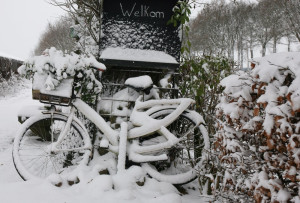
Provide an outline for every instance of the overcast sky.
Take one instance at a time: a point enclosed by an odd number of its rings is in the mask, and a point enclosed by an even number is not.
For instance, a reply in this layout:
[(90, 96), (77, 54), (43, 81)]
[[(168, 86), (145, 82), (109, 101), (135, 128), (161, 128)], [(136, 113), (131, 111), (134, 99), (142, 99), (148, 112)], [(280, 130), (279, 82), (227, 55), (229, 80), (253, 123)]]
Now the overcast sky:
[(0, 0), (0, 55), (15, 58), (26, 60), (29, 57), (34, 49), (37, 45), (40, 36), (46, 28), (48, 22), (53, 22), (60, 16), (65, 14), (63, 10), (50, 4), (45, 0)]
[[(22, 59), (27, 59), (31, 54), (34, 49), (37, 45), (40, 36), (46, 28), (48, 22), (52, 22), (58, 19), (58, 17), (65, 14), (63, 10), (58, 7), (51, 5), (45, 0), (0, 0), (0, 55), (5, 56)], [(209, 2), (212, 0), (199, 0), (199, 2)], [(197, 12), (194, 11), (192, 17), (195, 17)], [(249, 0), (243, 0), (246, 1), (251, 1)], [(198, 11), (200, 10), (196, 9)]]
[(49, 4), (44, 0), (0, 0), (0, 55), (10, 56), (21, 59), (27, 59), (37, 44), (40, 36), (47, 26), (48, 22), (52, 22), (56, 20), (60, 15), (64, 15), (64, 11), (57, 7), (53, 6)]

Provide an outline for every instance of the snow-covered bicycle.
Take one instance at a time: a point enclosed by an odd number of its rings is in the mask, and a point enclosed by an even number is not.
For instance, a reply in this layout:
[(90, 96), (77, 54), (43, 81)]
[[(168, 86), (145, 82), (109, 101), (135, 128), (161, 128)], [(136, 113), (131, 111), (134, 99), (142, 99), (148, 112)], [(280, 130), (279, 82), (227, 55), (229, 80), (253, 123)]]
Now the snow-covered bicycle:
[[(85, 126), (76, 116), (79, 112), (92, 122), (98, 128), (101, 138), (99, 146), (118, 155), (117, 171), (125, 170), (126, 159), (140, 165), (150, 176), (158, 180), (175, 184), (184, 184), (196, 178), (198, 164), (204, 154), (205, 149), (209, 149), (209, 142), (203, 119), (198, 113), (187, 109), (194, 101), (188, 98), (151, 100), (143, 101), (143, 95), (139, 96), (130, 117), (130, 125), (126, 122), (122, 122), (119, 130), (114, 129), (93, 109), (80, 99), (80, 91), (67, 102), (70, 107), (70, 113), (66, 114), (56, 111), (54, 106), (63, 102), (63, 98), (52, 97), (51, 95), (41, 95), (39, 99), (52, 105), (50, 109), (27, 119), (21, 126), (14, 141), (13, 154), (13, 161), (20, 176), (25, 180), (36, 178), (46, 178), (53, 173), (57, 174), (66, 175), (80, 169), (80, 166), (89, 164), (95, 144), (91, 139)], [(128, 79), (124, 84), (144, 94), (150, 90), (153, 85), (150, 76), (145, 76), (141, 81), (141, 77)], [(149, 82), (145, 82), (145, 77), (150, 78)]]

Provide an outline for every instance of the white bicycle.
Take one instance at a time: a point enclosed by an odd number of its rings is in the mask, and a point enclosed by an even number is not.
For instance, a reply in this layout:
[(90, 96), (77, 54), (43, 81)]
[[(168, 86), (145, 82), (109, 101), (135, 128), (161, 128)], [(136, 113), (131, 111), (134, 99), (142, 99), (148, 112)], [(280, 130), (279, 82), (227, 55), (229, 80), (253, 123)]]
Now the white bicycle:
[[(22, 124), (14, 141), (13, 156), (14, 165), (20, 176), (25, 180), (36, 178), (46, 178), (53, 173), (58, 174), (67, 174), (77, 169), (82, 165), (88, 165), (92, 156), (94, 145), (84, 125), (75, 115), (79, 112), (92, 122), (99, 129), (101, 136), (100, 147), (117, 154), (118, 158), (117, 163), (117, 170), (124, 170), (126, 161), (128, 160), (139, 165), (152, 177), (160, 181), (168, 182), (174, 184), (183, 184), (191, 181), (195, 179), (197, 174), (197, 164), (201, 158), (209, 148), (209, 142), (203, 119), (198, 113), (187, 109), (193, 103), (192, 99), (182, 98), (184, 99), (155, 100), (142, 101), (143, 95), (139, 96), (135, 103), (130, 119), (132, 126), (125, 122), (122, 123), (120, 129), (116, 130), (112, 128), (99, 114), (80, 99), (80, 90), (68, 103), (71, 108), (69, 114), (65, 114), (55, 110), (54, 104), (60, 104), (57, 99), (50, 96), (48, 102), (53, 106), (50, 110), (29, 118)], [(151, 89), (152, 85), (137, 86), (132, 78), (133, 84), (127, 84), (127, 85), (143, 93), (147, 90)], [(47, 99), (47, 95), (42, 95), (42, 97)]]

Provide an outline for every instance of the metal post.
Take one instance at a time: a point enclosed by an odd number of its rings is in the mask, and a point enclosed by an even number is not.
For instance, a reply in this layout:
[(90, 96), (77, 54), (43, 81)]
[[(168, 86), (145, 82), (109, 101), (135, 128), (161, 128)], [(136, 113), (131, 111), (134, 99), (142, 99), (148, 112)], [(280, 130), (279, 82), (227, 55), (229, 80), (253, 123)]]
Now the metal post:
[(101, 42), (100, 44), (101, 39), (101, 35), (102, 23), (102, 18), (103, 4), (104, 0), (99, 0), (100, 7), (99, 18), (100, 19), (99, 26), (99, 40), (98, 44), (99, 48), (98, 55), (98, 61), (100, 58), (100, 50)]

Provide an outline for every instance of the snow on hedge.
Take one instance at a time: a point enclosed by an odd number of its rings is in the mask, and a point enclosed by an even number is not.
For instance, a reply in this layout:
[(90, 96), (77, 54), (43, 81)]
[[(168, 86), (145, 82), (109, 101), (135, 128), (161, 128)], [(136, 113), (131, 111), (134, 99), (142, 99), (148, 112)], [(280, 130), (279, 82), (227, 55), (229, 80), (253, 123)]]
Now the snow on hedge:
[(219, 119), (219, 130), (216, 135), (216, 146), (228, 178), (224, 178), (223, 185), (226, 190), (232, 191), (236, 194), (250, 196), (259, 202), (267, 200), (272, 202), (279, 201), (284, 202), (299, 199), (300, 193), (300, 90), (300, 53), (296, 52), (292, 53), (280, 53), (252, 60), (252, 69), (250, 73), (243, 72), (239, 72), (222, 80), (221, 85), (225, 88), (218, 107), (217, 115)]

